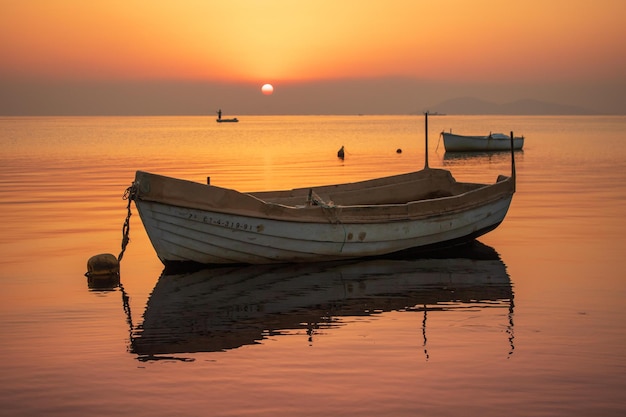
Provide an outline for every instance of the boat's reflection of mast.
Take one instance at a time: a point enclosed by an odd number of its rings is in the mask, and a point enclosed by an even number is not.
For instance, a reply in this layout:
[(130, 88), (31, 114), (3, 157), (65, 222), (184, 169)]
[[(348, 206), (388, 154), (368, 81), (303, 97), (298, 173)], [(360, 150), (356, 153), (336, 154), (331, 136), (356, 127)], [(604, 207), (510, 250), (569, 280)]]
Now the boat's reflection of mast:
[(427, 316), (427, 308), (425, 304), (424, 306), (424, 314), (422, 324), (423, 345), (424, 352), (425, 356), (425, 358), (428, 362), (429, 356), (427, 346), (426, 326)]
[[(509, 351), (507, 357), (507, 359), (513, 355), (515, 347), (514, 344), (514, 309), (514, 297), (512, 292), (509, 302), (508, 317), (508, 323), (505, 331), (508, 336), (507, 338), (509, 343)], [(427, 316), (428, 310), (427, 305), (423, 305), (423, 311), (424, 313), (422, 323), (423, 348), (426, 361), (430, 360), (429, 359), (429, 355), (427, 345), (426, 325), (427, 321)]]
[(123, 308), (126, 316), (126, 320), (129, 327), (129, 352), (134, 340), (134, 330), (131, 311), (130, 304), (130, 298), (126, 292), (121, 282), (120, 281), (119, 287), (122, 297)]
[(510, 346), (510, 350), (507, 358), (511, 357), (515, 349), (514, 344), (514, 323), (513, 319), (514, 313), (514, 295), (512, 291), (509, 306), (508, 321), (508, 325), (506, 331), (508, 335), (509, 344)]

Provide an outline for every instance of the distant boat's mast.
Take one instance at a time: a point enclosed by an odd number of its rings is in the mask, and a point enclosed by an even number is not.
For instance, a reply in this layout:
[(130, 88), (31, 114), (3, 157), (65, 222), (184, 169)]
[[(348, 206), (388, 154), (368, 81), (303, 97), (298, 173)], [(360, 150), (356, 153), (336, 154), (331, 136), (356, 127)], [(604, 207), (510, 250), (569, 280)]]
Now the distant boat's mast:
[(511, 175), (513, 179), (514, 188), (513, 191), (516, 191), (516, 176), (515, 159), (514, 138), (514, 133), (512, 130), (510, 133), (511, 153)]
[(429, 168), (428, 157), (428, 113), (427, 111), (423, 114), (425, 114), (425, 164), (424, 169), (428, 169)]

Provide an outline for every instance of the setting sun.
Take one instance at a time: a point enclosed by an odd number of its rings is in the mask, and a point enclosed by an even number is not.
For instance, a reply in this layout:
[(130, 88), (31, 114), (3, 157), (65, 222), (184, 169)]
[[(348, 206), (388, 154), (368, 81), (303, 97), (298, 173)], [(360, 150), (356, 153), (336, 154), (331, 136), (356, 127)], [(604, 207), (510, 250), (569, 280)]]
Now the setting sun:
[(261, 89), (262, 93), (265, 95), (270, 95), (273, 93), (274, 89), (274, 87), (270, 84), (264, 84)]
[[(587, 0), (571, 0), (565, 14), (560, 4), (537, 0), (508, 2), (450, 0), (443, 3), (394, 0), (387, 2), (338, 1), (294, 2), (283, 0), (254, 1), (150, 2), (102, 2), (33, 0), (0, 2), (0, 114), (45, 113), (204, 113), (205, 106), (231, 108), (240, 113), (415, 112), (458, 97), (476, 97), (486, 101), (505, 102), (529, 98), (590, 108), (599, 113), (626, 113), (626, 54), (623, 0), (600, 0), (590, 8)], [(273, 84), (280, 86), (276, 98)]]

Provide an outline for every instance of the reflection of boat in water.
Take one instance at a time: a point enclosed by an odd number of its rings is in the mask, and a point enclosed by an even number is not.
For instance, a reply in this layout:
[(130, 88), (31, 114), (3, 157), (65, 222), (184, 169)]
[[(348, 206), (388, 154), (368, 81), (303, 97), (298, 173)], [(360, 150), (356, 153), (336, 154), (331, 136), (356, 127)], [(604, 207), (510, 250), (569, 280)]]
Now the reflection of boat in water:
[[(443, 156), (443, 161), (457, 161), (475, 164), (478, 162), (487, 161), (491, 162), (506, 163), (510, 158), (506, 153), (498, 152), (445, 152)], [(517, 150), (515, 153), (515, 158), (516, 162), (523, 162), (524, 150)]]
[(148, 301), (142, 323), (131, 331), (131, 352), (139, 355), (139, 359), (159, 359), (159, 355), (220, 351), (256, 343), (268, 337), (292, 330), (306, 332), (310, 336), (318, 329), (342, 326), (342, 317), (370, 315), (390, 311), (449, 310), (465, 306), (469, 303), (480, 308), (485, 305), (508, 308), (511, 313), (513, 294), (509, 277), (504, 264), (493, 249), (476, 242), (456, 257), (439, 259), (376, 259), (309, 264), (271, 265), (209, 268), (186, 274), (161, 275)]

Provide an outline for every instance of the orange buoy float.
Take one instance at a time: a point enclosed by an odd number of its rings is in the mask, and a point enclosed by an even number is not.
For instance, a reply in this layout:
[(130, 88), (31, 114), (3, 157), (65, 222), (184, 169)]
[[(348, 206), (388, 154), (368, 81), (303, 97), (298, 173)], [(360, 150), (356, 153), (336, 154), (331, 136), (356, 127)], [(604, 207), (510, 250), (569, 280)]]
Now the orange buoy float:
[(91, 288), (109, 288), (118, 286), (120, 281), (120, 265), (117, 257), (108, 253), (92, 256), (87, 263), (87, 271), (85, 275), (88, 279), (88, 286)]

